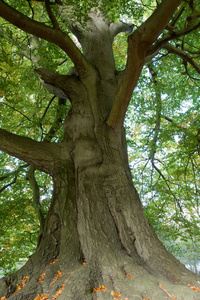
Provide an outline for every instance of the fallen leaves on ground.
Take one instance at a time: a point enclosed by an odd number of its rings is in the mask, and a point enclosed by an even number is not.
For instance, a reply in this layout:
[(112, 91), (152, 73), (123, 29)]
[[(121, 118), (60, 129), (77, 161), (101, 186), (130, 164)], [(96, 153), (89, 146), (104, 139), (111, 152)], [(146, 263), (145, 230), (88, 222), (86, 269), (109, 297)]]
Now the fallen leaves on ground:
[(56, 275), (54, 276), (56, 280), (60, 278), (62, 275), (62, 271), (58, 271), (58, 274), (54, 274)]
[(58, 259), (58, 256), (57, 256), (54, 261), (49, 263), (49, 265), (53, 265)]
[(62, 271), (57, 271), (58, 273), (54, 275), (54, 278), (50, 285), (50, 289), (52, 286), (56, 281), (57, 280), (62, 276)]
[(38, 280), (40, 282), (44, 281), (45, 277), (45, 272), (43, 271)]
[[(123, 300), (123, 298), (119, 298), (122, 294), (120, 292), (116, 292), (116, 293), (113, 291), (111, 291), (111, 295), (116, 297), (111, 300)], [(124, 300), (128, 300), (128, 298), (124, 298)]]
[[(118, 298), (112, 298), (112, 300), (122, 300), (124, 299), (122, 298), (116, 297)], [(126, 298), (123, 300), (128, 300), (128, 298)]]
[[(111, 300), (122, 300), (124, 299), (122, 298), (116, 297), (118, 298), (114, 298)], [(128, 298), (126, 298), (123, 300), (128, 300)]]
[(93, 293), (100, 292), (105, 292), (107, 288), (108, 287), (103, 286), (99, 286), (97, 289), (93, 289)]
[(49, 295), (41, 294), (40, 295), (38, 294), (34, 300), (45, 300), (49, 298)]
[(0, 300), (6, 300), (7, 299), (4, 295), (3, 298), (2, 296)]
[(177, 300), (177, 298), (170, 295), (162, 286), (162, 284), (160, 284), (159, 287), (172, 299)]
[(111, 295), (113, 296), (117, 296), (117, 297), (121, 296), (121, 293), (119, 292), (115, 293), (114, 291), (111, 291)]
[(17, 284), (17, 288), (15, 292), (14, 293), (14, 294), (18, 292), (19, 290), (23, 289), (29, 277), (30, 276), (27, 276), (23, 277), (24, 278), (20, 281), (22, 282)]
[(73, 273), (72, 271), (69, 276), (65, 281), (65, 283), (64, 281), (61, 285), (61, 287), (56, 293), (53, 297), (53, 300), (58, 298), (60, 295), (64, 290), (65, 285), (68, 281), (72, 275)]
[(200, 293), (200, 288), (194, 286), (190, 284), (187, 285), (191, 288), (191, 289)]
[(53, 300), (58, 298), (63, 291), (64, 290), (64, 286), (63, 288), (59, 289), (53, 297)]

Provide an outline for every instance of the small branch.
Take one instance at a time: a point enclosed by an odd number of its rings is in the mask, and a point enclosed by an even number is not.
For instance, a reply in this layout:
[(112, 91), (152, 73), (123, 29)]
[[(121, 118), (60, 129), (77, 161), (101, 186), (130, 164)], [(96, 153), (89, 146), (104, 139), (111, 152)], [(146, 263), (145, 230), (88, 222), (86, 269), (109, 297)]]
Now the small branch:
[(4, 190), (10, 186), (11, 186), (16, 183), (17, 177), (16, 175), (14, 179), (12, 182), (11, 182), (7, 184), (2, 188), (0, 189), (0, 193), (4, 191)]
[(38, 184), (34, 174), (35, 170), (35, 168), (31, 166), (30, 167), (27, 176), (27, 180), (29, 180), (33, 193), (33, 200), (36, 205), (38, 212), (39, 219), (40, 223), (40, 233), (42, 233), (44, 229), (45, 218), (43, 213), (40, 201), (40, 193)]
[(175, 127), (179, 128), (180, 129), (184, 130), (184, 132), (188, 131), (188, 129), (180, 125), (175, 123), (172, 119), (166, 116), (162, 116), (162, 118), (163, 118), (175, 125)]
[(185, 9), (185, 4), (183, 4), (175, 15), (171, 22), (170, 21), (170, 26), (175, 26), (176, 22), (178, 21)]
[(65, 59), (61, 61), (58, 65), (60, 66), (67, 61), (68, 61), (68, 58), (65, 58)]
[(12, 24), (20, 29), (37, 37), (41, 38), (58, 46), (68, 55), (74, 64), (78, 73), (80, 77), (86, 77), (93, 69), (91, 65), (72, 40), (68, 35), (60, 30), (47, 26), (40, 22), (33, 20), (29, 18), (25, 15), (13, 8), (2, 0), (0, 0), (0, 16)]
[(164, 181), (168, 189), (171, 193), (171, 195), (172, 195), (174, 199), (176, 204), (178, 205), (180, 212), (182, 212), (182, 208), (177, 198), (174, 194), (170, 187), (170, 186), (167, 180), (163, 174), (157, 166), (156, 166), (154, 161), (152, 159), (151, 163), (152, 161), (152, 165), (153, 167), (158, 173), (162, 178)]
[(34, 47), (29, 49), (27, 44), (25, 45), (16, 38), (12, 37), (5, 32), (6, 31), (2, 29), (4, 28), (0, 28), (0, 36), (13, 44), (13, 42), (18, 49), (18, 52), (20, 56), (25, 57), (31, 61), (35, 66), (35, 67), (39, 67), (41, 66), (37, 63), (40, 61), (40, 57), (33, 54), (33, 51), (39, 47), (35, 41), (36, 37), (34, 36), (31, 37), (31, 41)]
[(54, 95), (50, 100), (46, 108), (45, 109), (45, 110), (41, 118), (41, 121), (40, 124), (42, 121), (45, 117), (47, 112), (51, 105), (51, 104), (56, 97)]
[(156, 79), (157, 75), (155, 70), (154, 69), (153, 64), (149, 64), (148, 69), (149, 67), (149, 71), (152, 77), (152, 80), (155, 88), (156, 98), (155, 96), (156, 104), (156, 118), (154, 132), (154, 137), (152, 142), (153, 144), (152, 146), (153, 150), (150, 158), (151, 158), (152, 161), (154, 161), (156, 152), (158, 138), (160, 130), (161, 118), (162, 104), (161, 97), (161, 93)]
[[(54, 4), (62, 5), (63, 5), (63, 4), (62, 0), (54, 0), (56, 1), (52, 3), (51, 1), (51, 5), (56, 5)], [(30, 1), (40, 2), (44, 3), (46, 1), (44, 0), (32, 0)]]
[(194, 61), (192, 57), (182, 50), (179, 49), (175, 47), (168, 43), (163, 46), (164, 49), (168, 50), (169, 53), (173, 53), (179, 56), (180, 57), (186, 62), (190, 63), (190, 65), (192, 65), (196, 71), (200, 74), (200, 65), (199, 65)]
[(18, 174), (20, 171), (20, 169), (23, 169), (28, 167), (30, 165), (26, 164), (25, 165), (19, 166), (17, 170), (11, 172), (1, 177), (0, 176), (0, 181), (2, 181), (7, 178), (15, 174)]
[(55, 17), (51, 9), (50, 2), (49, 0), (45, 0), (45, 7), (49, 17), (53, 26), (53, 28), (57, 29), (58, 31), (60, 28), (56, 18)]
[(54, 137), (56, 132), (57, 132), (59, 128), (62, 123), (64, 117), (63, 114), (62, 107), (66, 105), (66, 99), (59, 98), (58, 100), (58, 104), (57, 108), (56, 117), (54, 122), (46, 136), (44, 140), (45, 141), (50, 142), (53, 137)]
[(28, 120), (28, 121), (32, 122), (32, 120), (23, 113), (14, 107), (10, 105), (9, 104), (4, 102), (0, 102), (1, 104), (9, 107), (20, 114)]
[[(152, 46), (151, 47), (146, 54), (146, 58), (151, 55), (155, 56), (158, 52), (165, 44), (171, 40), (178, 39), (176, 38), (183, 37), (193, 31), (199, 28), (200, 26), (200, 22), (198, 23), (193, 25), (186, 28), (182, 29), (178, 31), (173, 31), (173, 32), (168, 34), (162, 38), (160, 39)], [(154, 54), (155, 52), (155, 55)]]
[(31, 0), (27, 0), (30, 8), (32, 12), (32, 19), (34, 19), (34, 11), (30, 1)]

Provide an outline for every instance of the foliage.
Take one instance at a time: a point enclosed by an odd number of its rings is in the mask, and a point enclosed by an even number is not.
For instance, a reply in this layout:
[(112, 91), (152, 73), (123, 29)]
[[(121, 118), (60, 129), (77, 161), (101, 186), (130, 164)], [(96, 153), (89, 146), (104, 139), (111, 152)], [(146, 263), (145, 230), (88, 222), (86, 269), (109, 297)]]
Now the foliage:
[[(199, 198), (199, 153), (200, 139), (199, 122), (200, 118), (199, 111), (199, 74), (192, 64), (184, 61), (183, 58), (163, 48), (144, 68), (133, 96), (128, 111), (125, 123), (129, 152), (129, 159), (134, 183), (137, 187), (144, 205), (146, 215), (161, 239), (169, 250), (179, 258), (184, 260), (185, 253), (195, 253), (200, 258), (198, 237), (200, 233), (199, 226), (200, 207)], [(1, 112), (0, 127), (17, 134), (29, 136), (39, 141), (47, 139), (52, 126), (58, 123), (58, 115), (63, 117), (69, 109), (69, 102), (63, 108), (54, 97), (45, 90), (34, 71), (35, 66), (43, 67), (66, 75), (73, 64), (57, 46), (22, 32), (2, 19), (0, 33), (2, 40), (0, 48), (0, 69), (1, 73), (0, 88), (0, 106)], [(27, 179), (27, 174), (30, 167), (0, 151), (0, 213), (2, 217), (0, 232), (0, 251), (1, 267), (6, 271), (13, 271), (16, 267), (16, 262), (28, 256), (36, 246), (39, 227), (38, 207), (33, 200), (33, 192)], [(150, 15), (160, 1), (129, 1), (119, 0), (111, 1), (107, 0), (97, 1), (79, 1), (73, 0), (65, 2), (73, 7), (73, 17), (81, 23), (87, 22), (87, 12), (93, 7), (101, 7), (104, 13), (109, 15), (110, 20), (114, 22), (120, 19), (132, 23), (137, 27)], [(8, 3), (30, 17), (50, 25), (50, 21), (45, 12), (44, 4), (39, 1), (10, 1)], [(170, 42), (177, 49), (184, 49), (199, 66), (199, 34), (197, 30)], [(52, 186), (51, 179), (46, 175), (38, 171), (35, 175), (40, 189), (41, 206), (44, 216), (47, 212)], [(117, 71), (124, 70), (127, 49), (127, 33), (123, 33), (115, 38), (113, 45)], [(190, 1), (185, 1), (186, 8), (176, 23), (177, 30), (182, 28), (188, 19), (192, 12)], [(62, 140), (62, 127), (58, 126), (52, 140), (57, 141)], [(55, 6), (52, 11), (59, 16), (59, 11)], [(68, 31), (65, 25), (59, 20), (62, 29)], [(163, 37), (168, 34), (168, 30), (164, 30)], [(200, 4), (197, 0), (196, 7)]]
[[(134, 182), (137, 186), (144, 204), (145, 212), (150, 222), (165, 245), (174, 255), (184, 263), (192, 260), (192, 252), (195, 253), (196, 263), (198, 262), (200, 257), (198, 237), (200, 233), (199, 224), (199, 218), (200, 214), (199, 207), (199, 145), (199, 76), (190, 65), (188, 68), (188, 74), (184, 72), (185, 68), (183, 61), (174, 55), (167, 55), (167, 52), (163, 51), (160, 56), (155, 59), (144, 69), (137, 86), (129, 111), (126, 122), (129, 148), (129, 156)], [(191, 36), (194, 44), (199, 45), (196, 33)], [(189, 46), (191, 42), (191, 37), (185, 37), (184, 42)], [(152, 68), (154, 73), (151, 74)]]

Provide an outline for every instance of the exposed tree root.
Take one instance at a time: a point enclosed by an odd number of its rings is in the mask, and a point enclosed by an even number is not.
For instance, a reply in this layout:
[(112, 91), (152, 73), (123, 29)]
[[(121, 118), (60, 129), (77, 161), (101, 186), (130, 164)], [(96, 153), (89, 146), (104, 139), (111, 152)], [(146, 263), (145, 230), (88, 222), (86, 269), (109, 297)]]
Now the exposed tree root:
[[(177, 282), (171, 282), (162, 275), (156, 274), (155, 270), (150, 271), (148, 268), (131, 263), (131, 258), (127, 259), (124, 264), (114, 262), (110, 265), (107, 263), (99, 265), (99, 261), (94, 261), (90, 263), (84, 262), (77, 262), (70, 270), (66, 266), (61, 268), (58, 258), (44, 266), (41, 263), (41, 268), (31, 270), (31, 265), (29, 262), (15, 274), (10, 277), (2, 278), (0, 282), (0, 294), (1, 300), (7, 299), (12, 300), (42, 300), (46, 299), (51, 300), (57, 299), (62, 300), (136, 300), (167, 300), (171, 299), (180, 300), (196, 300), (200, 299), (200, 287), (197, 276), (182, 274)], [(28, 275), (28, 280), (23, 284), (23, 278)], [(21, 288), (16, 292), (17, 284), (21, 284)]]

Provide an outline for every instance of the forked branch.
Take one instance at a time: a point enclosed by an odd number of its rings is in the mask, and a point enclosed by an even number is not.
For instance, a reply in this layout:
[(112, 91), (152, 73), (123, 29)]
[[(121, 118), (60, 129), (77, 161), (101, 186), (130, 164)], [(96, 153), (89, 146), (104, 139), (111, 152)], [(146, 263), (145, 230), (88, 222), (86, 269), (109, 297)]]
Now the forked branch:
[(145, 62), (145, 56), (147, 52), (151, 46), (153, 44), (169, 22), (170, 19), (177, 8), (181, 1), (179, 0), (163, 0), (162, 2), (148, 19), (136, 30), (129, 36), (128, 43), (128, 56), (125, 71), (121, 80), (118, 91), (116, 94), (115, 100), (107, 122), (108, 125), (118, 130), (122, 128), (124, 120), (128, 105), (130, 101), (133, 90), (135, 88)]

